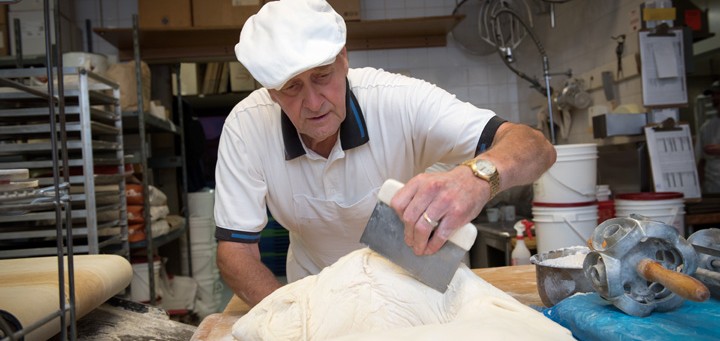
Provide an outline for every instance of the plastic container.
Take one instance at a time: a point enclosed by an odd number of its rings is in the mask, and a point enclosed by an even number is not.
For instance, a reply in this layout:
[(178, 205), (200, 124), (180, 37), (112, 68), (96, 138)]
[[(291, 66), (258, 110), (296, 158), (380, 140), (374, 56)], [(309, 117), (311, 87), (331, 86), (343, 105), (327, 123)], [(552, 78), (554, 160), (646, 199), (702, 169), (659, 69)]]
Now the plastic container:
[(684, 235), (684, 223), (685, 215), (683, 194), (679, 192), (639, 192), (635, 193), (628, 193), (616, 195), (615, 204), (615, 217), (627, 217), (631, 214), (638, 214), (657, 221), (673, 226), (677, 229), (681, 236)]
[(216, 261), (216, 248), (213, 246), (207, 246), (193, 245), (191, 248), (191, 256), (193, 272), (192, 277), (194, 278), (211, 276), (215, 273), (217, 268)]
[(513, 227), (516, 231), (516, 243), (511, 253), (511, 265), (530, 265), (530, 260), (531, 254), (525, 243), (524, 238), (524, 231), (526, 230), (531, 234), (530, 230), (534, 223), (524, 219), (515, 223)]
[[(131, 283), (131, 300), (137, 302), (149, 302), (150, 298), (149, 271), (147, 262), (132, 263), (133, 275)], [(161, 265), (160, 259), (156, 259), (153, 264), (154, 268), (154, 279), (156, 298), (160, 298), (161, 292), (159, 289)]]
[(609, 187), (609, 185), (597, 185), (596, 188), (596, 197), (597, 201), (601, 202), (602, 201), (606, 201), (610, 200), (612, 193)]
[(212, 219), (208, 218), (190, 217), (189, 220), (189, 224), (191, 245), (194, 246), (215, 245), (215, 231), (216, 229), (214, 221)]
[(188, 207), (189, 217), (210, 218), (214, 218), (214, 191), (210, 190), (208, 191), (204, 191), (198, 192), (188, 193)]
[(615, 217), (615, 205), (613, 200), (607, 200), (605, 201), (598, 201), (598, 219), (597, 223), (598, 225), (607, 220)]
[(596, 201), (597, 151), (597, 144), (579, 144), (559, 145), (555, 146), (557, 157), (556, 163), (533, 184), (534, 201), (545, 203), (572, 203)]
[(535, 202), (532, 207), (533, 219), (535, 226), (535, 230), (537, 241), (537, 252), (542, 253), (562, 248), (574, 246), (585, 246), (592, 233), (597, 225), (598, 215), (598, 207), (597, 202), (592, 202), (570, 203), (566, 204), (544, 203)]

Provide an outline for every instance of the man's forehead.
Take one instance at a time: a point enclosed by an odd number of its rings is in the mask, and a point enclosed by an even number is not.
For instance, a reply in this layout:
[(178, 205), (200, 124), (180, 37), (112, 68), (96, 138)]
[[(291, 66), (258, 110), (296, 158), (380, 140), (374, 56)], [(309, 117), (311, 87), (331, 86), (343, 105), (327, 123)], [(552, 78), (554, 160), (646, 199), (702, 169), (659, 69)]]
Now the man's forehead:
[(331, 64), (327, 65), (319, 66), (303, 72), (287, 81), (283, 87), (284, 88), (290, 85), (295, 82), (300, 81), (304, 76), (317, 74), (327, 72), (331, 70), (334, 64)]

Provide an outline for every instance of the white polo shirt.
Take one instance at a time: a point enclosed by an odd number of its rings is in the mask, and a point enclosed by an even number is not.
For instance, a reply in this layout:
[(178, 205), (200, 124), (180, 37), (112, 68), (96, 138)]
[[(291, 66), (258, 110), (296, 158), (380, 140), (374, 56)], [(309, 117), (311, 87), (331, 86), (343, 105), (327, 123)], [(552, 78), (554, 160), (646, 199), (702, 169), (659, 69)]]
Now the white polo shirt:
[(385, 180), (391, 178), (404, 182), (437, 162), (456, 164), (472, 157), (489, 146), (497, 128), (503, 121), (492, 112), (458, 100), (451, 94), (427, 82), (371, 68), (349, 69), (346, 120), (341, 124), (339, 138), (327, 159), (315, 153), (304, 145), (293, 125), (264, 89), (257, 90), (235, 106), (225, 122), (220, 140), (216, 170), (215, 211), (216, 239), (242, 242), (258, 242), (261, 231), (267, 223), (267, 207), (276, 220), (289, 231), (290, 241), (287, 264), (287, 277), (290, 282), (316, 273), (351, 251), (364, 246), (358, 242), (377, 200), (376, 193)]

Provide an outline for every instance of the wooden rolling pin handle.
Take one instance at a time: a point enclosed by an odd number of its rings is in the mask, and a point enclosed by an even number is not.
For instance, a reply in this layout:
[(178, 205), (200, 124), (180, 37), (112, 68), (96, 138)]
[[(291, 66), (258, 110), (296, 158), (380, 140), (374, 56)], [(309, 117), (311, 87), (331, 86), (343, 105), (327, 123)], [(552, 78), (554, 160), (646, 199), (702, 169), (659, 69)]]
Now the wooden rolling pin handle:
[(642, 259), (637, 265), (637, 271), (646, 280), (659, 283), (663, 285), (674, 293), (686, 299), (698, 302), (706, 301), (710, 295), (708, 288), (700, 281), (692, 277), (682, 273), (667, 269), (657, 262), (647, 259)]

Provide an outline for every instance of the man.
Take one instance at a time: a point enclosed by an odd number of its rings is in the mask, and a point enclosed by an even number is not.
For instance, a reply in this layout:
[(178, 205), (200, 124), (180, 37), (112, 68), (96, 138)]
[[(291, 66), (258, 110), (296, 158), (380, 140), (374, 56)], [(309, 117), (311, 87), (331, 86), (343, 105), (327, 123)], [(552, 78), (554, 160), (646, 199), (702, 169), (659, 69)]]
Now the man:
[[(479, 109), (426, 82), (370, 68), (349, 69), (345, 45), (346, 29), (343, 19), (323, 0), (282, 0), (268, 3), (245, 23), (235, 49), (237, 57), (264, 88), (255, 91), (236, 106), (226, 120), (219, 147), (215, 209), (218, 266), (226, 282), (247, 303), (254, 305), (281, 285), (261, 262), (258, 247), (259, 235), (267, 220), (266, 206), (277, 221), (291, 232), (287, 264), (287, 277), (290, 282), (316, 273), (351, 251), (363, 247), (359, 240), (375, 204), (378, 189), (386, 179), (392, 178), (407, 183), (394, 197), (391, 205), (406, 224), (405, 241), (418, 254), (431, 254), (437, 251), (454, 231), (474, 218), (497, 191), (534, 181), (555, 162), (555, 150), (540, 133), (526, 126), (506, 122), (488, 110)], [(466, 160), (471, 161), (446, 172), (422, 173), (434, 163), (458, 164)]]
[(697, 138), (695, 150), (698, 163), (698, 169), (702, 186), (702, 192), (705, 194), (720, 194), (720, 81), (715, 81), (710, 88), (703, 93), (707, 96), (711, 96), (712, 105), (717, 114), (705, 121), (697, 133)]

